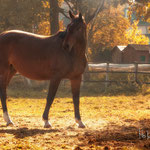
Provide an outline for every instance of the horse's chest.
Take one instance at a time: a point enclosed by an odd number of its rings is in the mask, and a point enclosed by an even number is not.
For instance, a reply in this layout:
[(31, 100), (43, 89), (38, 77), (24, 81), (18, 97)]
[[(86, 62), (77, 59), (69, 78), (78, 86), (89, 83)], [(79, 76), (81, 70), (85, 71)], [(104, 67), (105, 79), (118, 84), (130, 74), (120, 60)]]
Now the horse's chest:
[(69, 78), (73, 78), (82, 74), (83, 74), (84, 71), (86, 66), (86, 60), (84, 59), (78, 59), (80, 60), (76, 60), (72, 65), (72, 68), (70, 74), (69, 73)]

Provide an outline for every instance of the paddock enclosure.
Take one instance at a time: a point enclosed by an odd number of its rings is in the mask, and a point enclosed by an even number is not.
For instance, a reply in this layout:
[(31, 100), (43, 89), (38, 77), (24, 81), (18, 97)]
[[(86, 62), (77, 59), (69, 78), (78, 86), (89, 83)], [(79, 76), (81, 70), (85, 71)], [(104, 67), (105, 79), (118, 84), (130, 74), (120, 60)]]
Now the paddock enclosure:
[[(100, 94), (98, 95), (85, 96), (81, 89), (81, 114), (85, 117), (83, 117), (86, 127), (85, 129), (79, 129), (74, 123), (73, 114), (73, 105), (70, 91), (66, 91), (69, 93), (62, 93), (67, 89), (59, 89), (54, 102), (51, 109), (50, 118), (53, 127), (50, 129), (44, 129), (43, 126), (42, 115), (42, 111), (45, 105), (45, 98), (47, 91), (38, 89), (34, 87), (34, 95), (32, 89), (26, 92), (26, 88), (23, 89), (14, 96), (12, 93), (16, 90), (10, 86), (8, 90), (8, 104), (9, 112), (12, 117), (12, 121), (15, 121), (15, 126), (6, 127), (2, 115), (2, 109), (0, 105), (0, 150), (17, 149), (45, 150), (54, 149), (54, 150), (61, 149), (79, 149), (83, 150), (92, 149), (97, 150), (110, 149), (141, 150), (150, 148), (150, 142), (148, 137), (139, 136), (139, 128), (144, 135), (146, 132), (150, 132), (149, 123), (150, 125), (150, 96), (148, 92), (145, 96), (139, 94), (134, 96), (125, 96), (121, 95), (115, 96), (105, 96)], [(41, 92), (39, 96), (39, 91)]]
[[(12, 80), (8, 89), (8, 99), (7, 101), (9, 112), (12, 117), (12, 121), (15, 121), (15, 126), (6, 127), (2, 114), (2, 109), (0, 104), (0, 150), (18, 149), (41, 150), (50, 150), (48, 149), (56, 150), (60, 149), (87, 150), (104, 150), (108, 149), (117, 150), (146, 150), (150, 149), (149, 133), (150, 133), (150, 95), (149, 84), (144, 88), (142, 92), (138, 93), (131, 93), (130, 89), (124, 89), (123, 93), (111, 93), (111, 91), (115, 91), (119, 85), (113, 84), (108, 86), (108, 93), (103, 93), (102, 91), (106, 85), (100, 82), (96, 83), (85, 83), (81, 88), (81, 114), (86, 127), (85, 129), (79, 129), (74, 122), (73, 116), (74, 114), (70, 85), (68, 81), (63, 81), (60, 86), (50, 112), (50, 120), (52, 124), (52, 128), (48, 129), (43, 128), (42, 111), (45, 105), (45, 100), (48, 90), (48, 83), (31, 81), (31, 85), (29, 85), (24, 78), (17, 74)], [(133, 86), (129, 85), (131, 86), (133, 90)]]

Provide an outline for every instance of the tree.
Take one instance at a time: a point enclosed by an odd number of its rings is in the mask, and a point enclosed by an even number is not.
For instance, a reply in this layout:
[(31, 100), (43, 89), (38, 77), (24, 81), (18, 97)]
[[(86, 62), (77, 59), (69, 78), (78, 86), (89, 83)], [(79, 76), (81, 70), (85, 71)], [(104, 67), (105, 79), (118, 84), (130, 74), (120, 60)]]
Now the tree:
[(126, 31), (126, 32), (125, 36), (128, 41), (128, 44), (148, 44), (149, 42), (149, 38), (144, 35), (142, 35), (141, 30), (138, 30), (138, 21), (135, 21), (130, 27), (130, 29)]
[(145, 21), (149, 21), (150, 23), (150, 1), (148, 0), (137, 0), (133, 1), (135, 0), (130, 0), (130, 4), (129, 2), (130, 6), (130, 10), (132, 14), (134, 11), (135, 15), (136, 13), (137, 19), (144, 19)]
[(42, 3), (45, 10), (45, 14), (47, 19), (45, 21), (45, 19), (40, 22), (39, 27), (38, 33), (41, 34), (47, 35), (54, 34), (58, 31), (58, 30), (63, 29), (63, 24), (62, 20), (59, 19), (59, 13), (60, 7), (63, 1), (64, 0), (43, 0)]
[[(62, 28), (62, 22), (59, 22), (59, 17), (58, 10), (59, 12), (59, 7), (61, 4), (62, 0), (35, 0), (10, 0), (0, 0), (0, 32), (7, 30), (14, 29), (18, 29), (36, 33), (47, 35), (56, 33), (58, 31), (61, 26)], [(60, 27), (59, 26), (60, 23)]]
[[(93, 59), (100, 53), (104, 52), (105, 49), (109, 50), (113, 48), (111, 47), (118, 45), (118, 44), (125, 45), (130, 44), (128, 43), (148, 44), (148, 38), (142, 35), (141, 34), (137, 27), (137, 24), (131, 25), (129, 20), (123, 17), (122, 11), (120, 5), (125, 5), (123, 4), (128, 3), (129, 5), (130, 13), (134, 11), (136, 7), (135, 3), (132, 2), (132, 0), (98, 0), (100, 1), (94, 0), (64, 0), (64, 1), (73, 12), (81, 12), (85, 17), (85, 19), (88, 24), (88, 45), (89, 49), (87, 54)], [(142, 1), (145, 6), (148, 4), (143, 1), (147, 1), (146, 0)], [(130, 35), (134, 36), (132, 37), (132, 39)]]
[(33, 1), (35, 0), (12, 0), (0, 0), (0, 30), (1, 32), (6, 30), (13, 29), (19, 29), (31, 32), (37, 32), (38, 24), (41, 22), (39, 21), (46, 19), (44, 10), (42, 6), (42, 2), (39, 0)]
[(138, 30), (137, 23), (137, 22), (131, 25), (129, 20), (126, 18), (124, 18), (122, 12), (123, 12), (121, 7), (117, 7), (115, 10), (114, 7), (110, 7), (110, 9), (104, 10), (98, 15), (93, 27), (92, 30), (91, 29), (90, 25), (89, 28), (91, 30), (91, 34), (89, 40), (89, 46), (88, 53), (89, 59), (96, 61), (102, 60), (100, 61), (105, 61), (110, 59), (111, 50), (114, 46), (118, 45), (137, 44), (148, 44), (149, 41), (148, 38), (143, 35), (140, 34), (142, 33)]
[(56, 33), (59, 29), (59, 9), (58, 0), (49, 0), (50, 8), (50, 28), (51, 34), (52, 34)]
[[(105, 0), (99, 0), (99, 2), (96, 1), (98, 0), (64, 0), (64, 1), (68, 7), (73, 13), (78, 14), (76, 13), (80, 12), (84, 15), (86, 23), (88, 24), (90, 22), (95, 18), (93, 17), (96, 17), (99, 12), (103, 9), (104, 3)], [(60, 13), (61, 13), (65, 16), (67, 17), (66, 13), (65, 15), (66, 11), (61, 9), (60, 8)]]

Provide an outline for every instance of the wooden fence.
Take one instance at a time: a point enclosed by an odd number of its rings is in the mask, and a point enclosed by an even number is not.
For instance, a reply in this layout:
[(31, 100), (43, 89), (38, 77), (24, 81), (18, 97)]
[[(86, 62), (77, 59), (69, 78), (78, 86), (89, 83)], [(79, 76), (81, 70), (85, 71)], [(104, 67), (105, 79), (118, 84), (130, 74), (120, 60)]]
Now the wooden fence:
[[(106, 62), (108, 63), (88, 63), (88, 69), (86, 70), (85, 75), (88, 74), (96, 74), (105, 73), (105, 79), (104, 81), (96, 80), (91, 80), (83, 79), (83, 82), (104, 82), (105, 84), (105, 88), (107, 88), (108, 84), (111, 83), (122, 83), (120, 82), (128, 83), (128, 81), (124, 81), (124, 80), (122, 81), (110, 80), (109, 77), (110, 72), (112, 74), (120, 73), (118, 74), (134, 74), (134, 80), (130, 82), (132, 82), (141, 83), (138, 80), (138, 74), (143, 74), (147, 75), (149, 74), (150, 76), (150, 63), (138, 63), (136, 62), (132, 64), (131, 63), (129, 64), (117, 64)], [(150, 84), (150, 82), (143, 82), (143, 84)]]
[[(88, 66), (86, 70), (83, 79), (83, 84), (87, 82), (101, 82), (105, 83), (105, 88), (107, 88), (110, 83), (118, 83), (116, 84), (123, 83), (128, 83), (128, 81), (122, 80), (110, 80), (110, 74), (118, 74), (116, 73), (123, 74), (134, 74), (134, 79), (131, 81), (130, 82), (141, 84), (141, 82), (138, 81), (138, 74), (141, 74), (150, 75), (150, 63), (136, 63), (136, 62), (132, 64), (117, 64), (106, 62), (108, 63), (90, 63), (89, 61)], [(86, 79), (84, 78), (86, 75), (87, 74), (92, 74), (93, 77), (93, 74), (103, 74), (101, 73), (105, 74), (105, 78), (102, 82), (102, 80), (90, 80), (86, 78)], [(24, 78), (28, 85), (31, 86), (32, 84), (29, 78)], [(142, 82), (143, 85), (144, 84), (150, 84), (150, 82)], [(66, 82), (64, 79), (64, 86)], [(21, 74), (16, 74), (19, 75)]]

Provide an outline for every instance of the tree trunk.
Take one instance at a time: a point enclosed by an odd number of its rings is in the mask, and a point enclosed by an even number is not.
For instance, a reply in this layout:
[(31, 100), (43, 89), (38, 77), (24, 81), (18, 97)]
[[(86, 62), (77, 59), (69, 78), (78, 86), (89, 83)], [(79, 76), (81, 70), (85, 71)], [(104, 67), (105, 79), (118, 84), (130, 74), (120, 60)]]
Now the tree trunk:
[(50, 28), (51, 34), (55, 34), (59, 29), (59, 9), (58, 0), (49, 0), (50, 6)]

